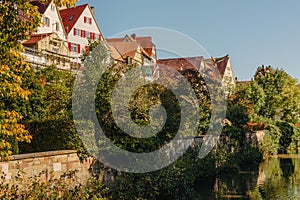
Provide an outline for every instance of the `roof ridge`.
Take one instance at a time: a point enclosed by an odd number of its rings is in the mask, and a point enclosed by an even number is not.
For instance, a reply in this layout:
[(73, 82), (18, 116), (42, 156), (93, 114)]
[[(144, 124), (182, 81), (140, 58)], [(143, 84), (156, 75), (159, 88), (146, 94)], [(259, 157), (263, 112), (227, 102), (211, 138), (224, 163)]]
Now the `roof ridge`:
[(189, 57), (180, 57), (166, 58), (162, 58), (157, 60), (169, 60), (182, 59), (198, 58), (205, 58), (202, 56), (191, 56)]

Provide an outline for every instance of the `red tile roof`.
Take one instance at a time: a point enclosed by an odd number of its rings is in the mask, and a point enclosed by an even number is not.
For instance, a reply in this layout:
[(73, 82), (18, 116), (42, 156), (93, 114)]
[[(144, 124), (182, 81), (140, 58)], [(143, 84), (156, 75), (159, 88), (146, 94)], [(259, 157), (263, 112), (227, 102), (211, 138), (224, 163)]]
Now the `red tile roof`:
[[(206, 59), (205, 62), (206, 66), (207, 64), (207, 68), (208, 68), (212, 71), (211, 75), (212, 77), (216, 77), (220, 76), (223, 80), (226, 69), (226, 68), (230, 59), (231, 58), (227, 55), (225, 56), (220, 58), (216, 58)], [(218, 72), (214, 71), (217, 69), (218, 69)]]
[(106, 38), (106, 41), (109, 42), (125, 42), (125, 38), (129, 37), (131, 41), (137, 41), (143, 48), (147, 53), (150, 56), (154, 55), (153, 54), (152, 49), (154, 48), (156, 51), (156, 47), (155, 45), (152, 41), (152, 37), (151, 36), (143, 37), (136, 37), (135, 35), (131, 35), (131, 36), (126, 35), (124, 38)]
[(200, 67), (203, 60), (203, 57), (201, 56), (198, 57), (178, 58), (162, 59), (158, 60), (157, 63), (159, 65), (158, 69), (160, 78), (161, 77), (170, 77), (175, 76), (174, 71), (171, 70), (174, 69), (177, 71), (191, 70), (196, 70), (198, 71)]
[(88, 6), (88, 4), (84, 4), (84, 5), (77, 6), (73, 8), (69, 8), (65, 9), (59, 11), (62, 19), (63, 24), (67, 33), (71, 33), (70, 32), (81, 15), (86, 7)]
[(142, 52), (145, 56), (149, 57), (149, 56), (145, 50), (141, 47), (139, 43), (135, 41), (123, 42), (124, 41), (118, 42), (113, 42), (107, 41), (108, 45), (109, 45), (112, 52), (112, 55), (115, 60), (123, 60), (127, 58), (125, 57), (131, 57), (129, 58), (134, 59), (138, 49), (140, 47)]
[(177, 71), (190, 69), (194, 69), (199, 70), (201, 63), (203, 59), (203, 57), (199, 56), (201, 57), (197, 57), (179, 58), (161, 59), (157, 61), (157, 65), (158, 64), (162, 66), (167, 66), (177, 70)]
[(150, 36), (146, 37), (137, 37), (135, 38), (137, 42), (139, 42), (143, 48), (148, 54), (148, 55), (152, 56), (153, 52), (152, 51), (153, 47), (156, 51), (156, 47), (155, 45), (152, 41), (152, 37)]
[(108, 42), (109, 45), (114, 47), (118, 52), (121, 57), (122, 58), (113, 58), (116, 59), (125, 59), (127, 57), (134, 58), (138, 49), (138, 45), (139, 46), (136, 42)]
[(31, 35), (29, 40), (26, 41), (22, 43), (24, 46), (33, 46), (41, 40), (55, 33), (48, 33), (46, 34), (39, 34)]
[(229, 56), (227, 54), (226, 56), (221, 58), (217, 58), (215, 59), (215, 63), (216, 63), (220, 74), (223, 79), (226, 69), (226, 68), (228, 64), (229, 60)]
[(171, 71), (163, 66), (167, 66), (177, 70), (177, 71), (193, 69), (198, 71), (203, 61), (205, 65), (205, 68), (209, 70), (209, 74), (212, 78), (216, 78), (219, 77), (223, 79), (227, 65), (230, 59), (228, 55), (226, 56), (221, 58), (203, 59), (203, 57), (195, 57), (181, 58), (161, 59), (156, 62), (159, 66), (160, 76), (162, 76), (165, 74), (169, 74), (170, 72)]

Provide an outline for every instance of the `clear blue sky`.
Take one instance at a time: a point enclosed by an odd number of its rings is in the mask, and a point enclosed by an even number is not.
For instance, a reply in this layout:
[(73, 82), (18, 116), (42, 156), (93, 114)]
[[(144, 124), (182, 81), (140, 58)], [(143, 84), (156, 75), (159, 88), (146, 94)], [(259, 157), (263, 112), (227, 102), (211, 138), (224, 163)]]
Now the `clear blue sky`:
[(204, 47), (210, 55), (217, 57), (229, 54), (231, 58), (235, 75), (240, 80), (249, 80), (255, 72), (257, 67), (261, 65), (271, 65), (275, 67), (282, 68), (294, 77), (300, 79), (300, 47), (300, 0), (289, 0), (285, 1), (275, 0), (226, 0), (228, 1), (220, 0), (154, 0), (150, 1), (136, 0), (123, 1), (119, 0), (81, 0), (79, 4), (89, 3), (90, 5), (95, 7), (95, 14), (102, 31), (105, 37), (109, 37), (120, 32), (135, 28), (150, 27), (160, 27), (172, 29), (186, 34), (194, 39)]

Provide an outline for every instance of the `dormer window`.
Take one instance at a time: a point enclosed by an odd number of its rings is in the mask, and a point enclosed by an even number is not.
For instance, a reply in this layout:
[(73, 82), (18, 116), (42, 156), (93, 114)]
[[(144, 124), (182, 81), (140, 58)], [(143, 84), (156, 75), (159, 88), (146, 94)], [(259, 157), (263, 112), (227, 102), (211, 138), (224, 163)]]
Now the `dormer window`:
[(69, 19), (69, 21), (72, 21), (74, 17), (74, 15), (71, 15)]

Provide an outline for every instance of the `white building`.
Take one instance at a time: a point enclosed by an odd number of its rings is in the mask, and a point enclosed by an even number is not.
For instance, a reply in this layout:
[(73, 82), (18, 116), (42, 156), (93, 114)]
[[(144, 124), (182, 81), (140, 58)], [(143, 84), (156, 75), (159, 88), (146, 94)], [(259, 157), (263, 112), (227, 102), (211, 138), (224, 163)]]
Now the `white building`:
[(66, 43), (67, 41), (67, 35), (65, 30), (63, 26), (62, 20), (60, 16), (59, 11), (57, 7), (54, 3), (53, 1), (48, 1), (44, 2), (40, 1), (31, 1), (30, 3), (33, 5), (38, 7), (38, 11), (42, 14), (42, 25), (38, 28), (37, 33), (38, 34), (43, 34), (56, 33), (59, 37), (60, 39), (65, 41)]
[(84, 52), (88, 51), (89, 40), (103, 41), (103, 35), (94, 15), (94, 9), (87, 4), (83, 4), (85, 5), (80, 5), (73, 8), (68, 8), (60, 10), (60, 13), (65, 30), (67, 34), (68, 42), (68, 47), (70, 51), (71, 61), (71, 68), (76, 70), (80, 68), (81, 64), (81, 60), (80, 58)]
[(25, 60), (30, 63), (35, 67), (44, 67), (50, 65), (55, 65), (57, 68), (65, 70), (70, 70), (70, 55), (69, 51), (67, 47), (67, 35), (65, 30), (57, 7), (52, 0), (46, 1), (30, 1), (31, 4), (38, 7), (38, 12), (42, 15), (41, 24), (38, 28), (36, 33), (33, 33), (28, 40), (22, 42), (25, 48), (25, 52), (21, 52), (26, 58)]

